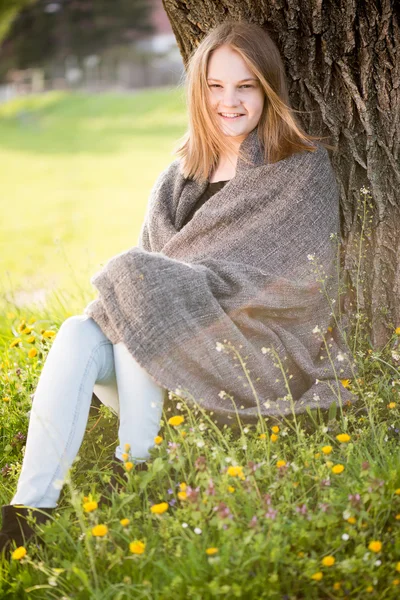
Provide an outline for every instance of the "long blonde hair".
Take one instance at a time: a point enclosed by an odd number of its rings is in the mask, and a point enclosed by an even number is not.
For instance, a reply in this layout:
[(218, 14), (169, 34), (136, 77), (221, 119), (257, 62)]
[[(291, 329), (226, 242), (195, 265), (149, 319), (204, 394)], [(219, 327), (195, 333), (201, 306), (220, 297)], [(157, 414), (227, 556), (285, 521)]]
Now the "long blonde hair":
[[(200, 181), (208, 179), (210, 172), (217, 166), (220, 155), (235, 152), (235, 146), (228, 136), (221, 135), (221, 129), (210, 103), (208, 95), (207, 70), (211, 53), (220, 46), (227, 45), (233, 50), (238, 52), (255, 77), (257, 77), (264, 92), (264, 104), (263, 111), (258, 123), (258, 137), (264, 149), (265, 162), (274, 163), (300, 151), (315, 151), (316, 147), (311, 141), (324, 139), (306, 134), (300, 125), (294, 113), (298, 112), (290, 106), (287, 82), (283, 64), (278, 48), (267, 31), (257, 24), (228, 19), (211, 30), (202, 40), (189, 57), (183, 83), (186, 89), (186, 101), (188, 112), (188, 130), (177, 143), (174, 152), (181, 160), (181, 169), (185, 178), (190, 178)], [(246, 157), (241, 150), (238, 155), (247, 162)], [(330, 149), (336, 149), (326, 144), (321, 144)]]

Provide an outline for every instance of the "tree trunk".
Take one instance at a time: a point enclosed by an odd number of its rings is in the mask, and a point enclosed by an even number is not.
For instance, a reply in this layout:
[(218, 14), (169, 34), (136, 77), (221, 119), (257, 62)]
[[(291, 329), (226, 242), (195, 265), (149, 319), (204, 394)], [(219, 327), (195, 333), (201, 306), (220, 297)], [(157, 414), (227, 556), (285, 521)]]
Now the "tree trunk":
[(348, 287), (344, 307), (348, 315), (360, 319), (360, 310), (367, 319), (365, 325), (374, 347), (382, 347), (393, 333), (393, 328), (400, 325), (400, 160), (400, 8), (396, 0), (342, 0), (335, 2), (320, 0), (259, 0), (253, 3), (246, 0), (205, 0), (198, 2), (183, 0), (162, 0), (185, 65), (189, 55), (208, 31), (227, 18), (255, 22), (266, 28), (280, 50), (285, 65), (292, 107), (307, 112), (297, 116), (308, 134), (326, 136), (326, 142), (337, 147), (338, 151), (329, 153), (340, 190), (343, 246), (342, 266)]

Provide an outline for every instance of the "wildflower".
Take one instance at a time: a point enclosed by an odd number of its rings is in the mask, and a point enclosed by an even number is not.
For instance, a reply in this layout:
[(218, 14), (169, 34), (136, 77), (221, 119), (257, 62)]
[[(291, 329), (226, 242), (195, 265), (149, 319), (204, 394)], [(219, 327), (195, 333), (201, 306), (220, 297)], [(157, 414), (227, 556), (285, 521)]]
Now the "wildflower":
[(320, 581), (323, 577), (323, 573), (321, 572), (315, 572), (311, 577), (311, 579), (318, 581)]
[(129, 461), (124, 463), (125, 468), (128, 472), (132, 469), (134, 465), (133, 462)]
[(228, 475), (232, 476), (233, 477), (238, 477), (242, 479), (245, 479), (243, 472), (243, 467), (239, 466), (229, 466), (227, 470)]
[(177, 416), (170, 417), (168, 421), (169, 424), (173, 426), (178, 426), (184, 422), (184, 417), (180, 415), (175, 415)]
[(189, 527), (188, 526), (188, 525), (185, 521), (183, 524), (182, 522), (182, 527), (185, 528)]
[(181, 491), (177, 493), (179, 500), (185, 500), (187, 498), (187, 494), (186, 491)]
[(194, 534), (195, 532), (198, 536), (199, 535), (203, 532), (202, 531), (200, 528), (196, 527), (195, 529), (194, 527)]
[(368, 549), (376, 553), (380, 552), (382, 548), (382, 543), (379, 541), (371, 541), (368, 546)]
[(35, 348), (31, 348), (28, 353), (28, 357), (30, 358), (34, 358), (37, 354), (37, 349)]
[(141, 541), (137, 540), (130, 542), (129, 546), (130, 550), (131, 553), (136, 554), (143, 554), (145, 550), (145, 545), (146, 544)]
[(321, 331), (320, 327), (318, 325), (311, 331), (314, 333), (320, 333)]
[(400, 572), (400, 562), (397, 562), (396, 567), (396, 571)]
[(335, 559), (333, 556), (329, 555), (325, 557), (324, 557), (321, 562), (322, 562), (323, 566), (329, 567), (334, 565), (335, 561)]
[(204, 471), (206, 468), (206, 457), (204, 456), (200, 456), (196, 459), (195, 463), (195, 467), (197, 470)]
[(314, 458), (320, 458), (321, 454), (320, 456), (320, 453), (315, 453), (314, 456)]
[(9, 347), (12, 348), (19, 344), (22, 341), (21, 338), (17, 338), (15, 339), (11, 342)]
[(166, 511), (167, 511), (169, 506), (167, 502), (161, 502), (163, 503), (156, 504), (152, 506), (151, 507), (150, 509), (153, 514), (162, 514)]
[(183, 430), (180, 432), (180, 433), (182, 437), (185, 437), (187, 434), (187, 432)]
[(345, 388), (349, 387), (350, 381), (352, 380), (348, 379), (342, 379), (340, 380), (342, 384)]
[(96, 537), (101, 537), (105, 536), (108, 532), (108, 528), (107, 526), (103, 524), (101, 524), (94, 526), (92, 529), (92, 535)]
[(259, 439), (266, 439), (266, 435), (267, 434), (263, 433), (259, 435)]
[(321, 447), (321, 451), (326, 455), (330, 454), (332, 451), (332, 446), (328, 445)]
[(396, 495), (400, 495), (400, 488), (399, 488), (394, 491), (394, 492)]
[(269, 507), (267, 513), (265, 514), (265, 518), (267, 518), (273, 520), (275, 519), (278, 512), (278, 511), (274, 509), (271, 507)]
[(350, 437), (348, 434), (344, 433), (336, 436), (336, 438), (339, 442), (344, 443), (345, 443), (349, 442), (351, 438)]
[(350, 536), (346, 533), (341, 536), (343, 541), (348, 541)]
[(395, 334), (398, 335), (400, 335), (400, 327), (397, 327), (395, 330)]
[(334, 463), (333, 462), (329, 460), (330, 461), (326, 461), (326, 465), (330, 468), (332, 467)]
[(400, 514), (397, 514), (395, 517), (396, 520), (400, 520)]
[(125, 442), (124, 447), (125, 452), (129, 452), (129, 451), (131, 447), (132, 446), (128, 443), (126, 443)]
[(276, 464), (277, 468), (279, 469), (283, 467), (287, 464), (285, 460), (278, 460)]
[(31, 336), (29, 337), (28, 337), (26, 341), (29, 343), (34, 343), (35, 341), (35, 336)]
[(387, 408), (392, 409), (396, 407), (396, 402), (390, 402), (387, 406)]
[(23, 546), (18, 546), (13, 552), (11, 556), (11, 558), (15, 560), (19, 560), (25, 556), (27, 552), (26, 548)]
[(43, 335), (44, 338), (50, 338), (55, 336), (56, 334), (57, 333), (51, 330), (45, 330), (42, 335)]
[(347, 522), (349, 522), (351, 524), (355, 524), (356, 522), (356, 518), (354, 516), (350, 516), (352, 517), (347, 518)]
[(120, 524), (124, 527), (125, 527), (130, 524), (130, 519), (126, 518), (120, 520)]
[(9, 402), (10, 401), (10, 397), (3, 397), (3, 399), (1, 399), (5, 402)]
[(333, 583), (333, 589), (336, 591), (334, 592), (338, 592), (342, 586), (342, 582), (340, 581), (335, 581), (334, 585)]
[(123, 461), (127, 461), (129, 457), (129, 454), (127, 453), (122, 453), (122, 457)]
[(214, 547), (209, 547), (211, 548), (207, 548), (205, 552), (206, 552), (207, 555), (213, 555), (217, 553), (218, 552), (218, 548)]
[(91, 512), (97, 509), (98, 507), (98, 503), (95, 501), (88, 501), (83, 504), (83, 508), (85, 512)]
[(271, 429), (273, 433), (277, 434), (280, 430), (281, 429), (277, 426), (273, 426)]
[(339, 474), (343, 472), (345, 468), (344, 465), (340, 464), (338, 464), (332, 467), (332, 472), (336, 474)]
[(25, 330), (26, 324), (25, 320), (22, 320), (20, 324), (19, 324), (17, 328), (18, 332), (22, 332), (23, 330), (24, 328)]
[(235, 491), (235, 487), (231, 486), (227, 486), (229, 487), (227, 489), (229, 493), (233, 493)]

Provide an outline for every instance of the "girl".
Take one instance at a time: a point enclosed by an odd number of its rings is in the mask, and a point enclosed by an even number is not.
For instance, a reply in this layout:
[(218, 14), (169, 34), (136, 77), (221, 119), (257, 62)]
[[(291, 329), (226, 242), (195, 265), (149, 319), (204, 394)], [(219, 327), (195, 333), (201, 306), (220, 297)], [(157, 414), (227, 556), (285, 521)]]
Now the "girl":
[[(20, 524), (26, 540), (34, 531), (25, 523), (26, 506), (40, 508), (34, 513), (38, 522), (44, 522), (56, 505), (64, 479), (82, 443), (93, 392), (119, 415), (119, 444), (114, 454), (120, 462), (127, 447), (134, 463), (145, 463), (158, 433), (166, 390), (179, 387), (185, 370), (192, 369), (193, 385), (206, 404), (223, 381), (225, 389), (233, 389), (233, 373), (218, 354), (211, 361), (206, 349), (199, 359), (196, 350), (203, 349), (203, 337), (215, 330), (239, 335), (237, 342), (256, 335), (268, 345), (269, 338), (287, 343), (298, 397), (307, 399), (298, 404), (315, 406), (320, 398), (309, 384), (321, 371), (313, 364), (320, 342), (310, 341), (310, 346), (289, 347), (300, 330), (284, 334), (281, 323), (298, 324), (298, 314), (304, 315), (309, 303), (315, 316), (310, 294), (316, 289), (289, 280), (291, 250), (278, 259), (278, 269), (288, 265), (285, 278), (257, 270), (260, 260), (251, 265), (251, 248), (233, 265), (246, 267), (239, 273), (244, 285), (230, 285), (237, 271), (221, 269), (230, 257), (228, 250), (225, 261), (216, 260), (203, 271), (197, 270), (195, 262), (177, 262), (160, 253), (172, 239), (182, 240), (189, 235), (191, 250), (219, 243), (219, 258), (226, 249), (223, 234), (231, 225), (235, 239), (251, 221), (255, 250), (258, 232), (268, 229), (270, 241), (279, 233), (279, 212), (275, 217), (275, 224), (262, 222), (262, 213), (268, 202), (259, 205), (260, 219), (249, 213), (248, 218), (233, 210), (219, 220), (219, 212), (241, 192), (240, 183), (246, 181), (243, 204), (260, 185), (261, 194), (282, 184), (285, 194), (300, 180), (308, 183), (288, 202), (293, 204), (303, 198), (318, 197), (327, 190), (337, 219), (338, 196), (324, 149), (302, 130), (290, 106), (283, 65), (277, 48), (266, 31), (254, 23), (225, 21), (205, 36), (190, 58), (187, 72), (188, 130), (177, 152), (180, 157), (157, 179), (151, 195), (151, 202), (133, 258), (161, 261), (154, 273), (160, 277), (159, 287), (146, 288), (146, 301), (154, 291), (154, 303), (131, 305), (132, 323), (123, 320), (116, 295), (107, 297), (106, 283), (113, 292), (135, 273), (135, 290), (150, 284), (144, 261), (143, 272), (135, 262), (112, 281), (103, 276), (103, 297), (90, 304), (83, 315), (70, 317), (62, 324), (49, 353), (38, 383), (32, 406), (24, 458), (16, 492), (8, 505), (2, 507), (3, 525), (0, 540), (1, 547), (8, 547), (13, 539), (19, 545), (23, 543)], [(235, 310), (215, 305), (215, 321), (208, 320), (213, 308), (208, 309), (206, 288), (201, 288), (203, 295), (195, 296), (199, 278), (182, 288), (182, 306), (172, 313), (170, 296), (164, 313), (154, 307), (167, 293), (170, 269), (179, 268), (174, 284), (179, 285), (180, 275), (193, 277), (205, 273), (218, 299), (228, 301), (239, 289), (247, 290), (246, 322), (236, 317), (232, 326)], [(153, 311), (159, 315), (160, 335), (151, 347), (152, 328), (138, 328), (138, 319)], [(310, 162), (300, 168), (295, 157), (310, 161), (317, 148), (325, 179), (319, 182)], [(282, 181), (276, 170), (265, 171), (271, 179), (266, 180), (262, 169), (289, 164), (289, 175), (296, 167), (295, 181)], [(260, 407), (247, 395), (238, 409), (254, 420), (260, 415)], [(221, 422), (230, 418), (222, 390), (218, 393)], [(279, 395), (277, 385), (270, 376), (268, 394), (274, 401)], [(272, 330), (271, 319), (282, 308), (284, 320)], [(271, 248), (271, 266), (274, 252), (288, 242), (282, 235)], [(251, 305), (261, 281), (260, 293), (267, 291), (269, 296)], [(159, 213), (168, 201), (172, 203), (166, 215)], [(262, 410), (267, 415), (271, 405), (267, 398)], [(214, 280), (211, 265), (218, 269), (219, 279)], [(259, 374), (267, 373), (265, 364), (260, 362)], [(329, 314), (324, 311), (325, 327), (329, 322)], [(333, 219), (327, 226), (335, 228), (338, 223)], [(327, 231), (321, 221), (317, 231)], [(305, 370), (309, 376), (305, 384), (302, 378)], [(249, 154), (255, 169), (249, 169)], [(295, 224), (296, 235), (304, 233)], [(134, 301), (128, 289), (127, 302)], [(185, 196), (189, 188), (197, 193)], [(306, 231), (298, 240), (308, 239)], [(228, 326), (226, 314), (233, 317)], [(193, 296), (194, 308), (188, 308)], [(220, 322), (228, 328), (219, 330)], [(250, 153), (243, 152), (247, 143)], [(132, 336), (124, 337), (128, 329)]]

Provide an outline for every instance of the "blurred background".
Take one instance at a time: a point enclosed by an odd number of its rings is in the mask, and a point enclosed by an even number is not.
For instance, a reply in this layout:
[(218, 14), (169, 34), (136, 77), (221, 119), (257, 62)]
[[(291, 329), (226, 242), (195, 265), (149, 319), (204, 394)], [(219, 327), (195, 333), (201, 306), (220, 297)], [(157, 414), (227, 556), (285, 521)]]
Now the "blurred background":
[(97, 294), (88, 280), (112, 256), (136, 245), (151, 188), (160, 172), (174, 159), (172, 147), (186, 129), (186, 113), (183, 86), (184, 66), (161, 0), (20, 0), (23, 9), (18, 13), (0, 15), (0, 127), (0, 289), (2, 308), (31, 306), (33, 302), (44, 306), (50, 297), (74, 296), (77, 310)]

